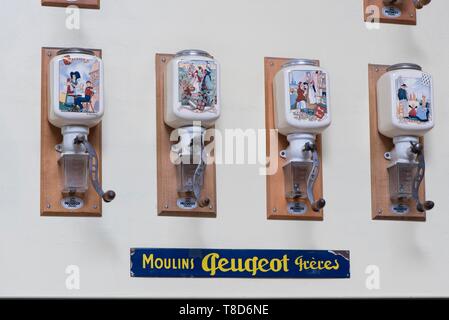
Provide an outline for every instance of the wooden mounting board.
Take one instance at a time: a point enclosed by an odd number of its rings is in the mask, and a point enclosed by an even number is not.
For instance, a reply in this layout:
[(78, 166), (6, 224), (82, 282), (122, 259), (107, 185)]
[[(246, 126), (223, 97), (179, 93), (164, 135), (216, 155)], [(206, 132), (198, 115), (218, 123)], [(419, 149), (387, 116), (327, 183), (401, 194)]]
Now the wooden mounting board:
[(164, 91), (166, 64), (173, 58), (174, 54), (156, 54), (155, 58), (156, 66), (156, 117), (157, 139), (157, 171), (158, 205), (158, 215), (163, 216), (192, 217), (199, 217), (212, 218), (216, 217), (216, 209), (217, 205), (216, 196), (216, 170), (215, 163), (206, 165), (204, 180), (204, 185), (202, 190), (201, 197), (210, 199), (209, 205), (205, 207), (200, 207), (190, 210), (181, 209), (177, 205), (178, 194), (177, 189), (177, 177), (175, 165), (171, 162), (170, 157), (171, 145), (174, 143), (170, 141), (170, 134), (174, 129), (166, 125), (164, 121), (164, 108), (165, 106)]
[(64, 7), (72, 6), (76, 6), (80, 8), (91, 9), (100, 9), (100, 0), (42, 0), (41, 2), (42, 6)]
[[(42, 48), (41, 95), (41, 181), (40, 208), (41, 216), (87, 217), (101, 217), (102, 213), (102, 199), (95, 191), (89, 181), (89, 188), (84, 198), (84, 207), (78, 210), (70, 210), (63, 207), (60, 202), (62, 198), (61, 192), (62, 188), (61, 183), (61, 166), (57, 164), (60, 155), (55, 149), (56, 145), (62, 142), (61, 129), (51, 125), (48, 119), (49, 93), (49, 64), (51, 60), (61, 48)], [(99, 163), (99, 178), (101, 183), (102, 164), (101, 149), (101, 123), (91, 129), (88, 137), (89, 141), (97, 151)], [(97, 56), (101, 57), (101, 50), (93, 50)]]
[[(394, 147), (392, 139), (381, 135), (378, 130), (377, 103), (377, 81), (386, 71), (388, 65), (378, 65), (370, 64), (368, 72), (369, 76), (369, 104), (370, 126), (370, 142), (371, 164), (371, 192), (372, 218), (375, 220), (388, 220), (411, 221), (426, 221), (426, 213), (421, 213), (416, 210), (414, 203), (410, 200), (410, 212), (407, 214), (399, 214), (391, 212), (390, 208), (392, 204), (390, 199), (389, 186), (389, 178), (387, 169), (390, 162), (383, 157), (385, 153), (391, 151)], [(420, 189), (420, 198), (425, 199), (425, 181), (423, 180)], [(421, 143), (425, 142), (421, 137)]]
[[(402, 4), (393, 5), (392, 7), (395, 7), (399, 9), (401, 13), (401, 15), (397, 17), (388, 17), (383, 14), (383, 8), (386, 7), (383, 2), (383, 0), (364, 0), (364, 22), (372, 22), (373, 16), (377, 11), (379, 15), (379, 22), (382, 23), (396, 24), (411, 25), (417, 25), (416, 10), (412, 0), (404, 0)], [(377, 7), (374, 12), (367, 7), (372, 6)]]
[[(311, 208), (310, 202), (307, 199), (305, 202), (309, 209), (304, 214), (298, 215), (290, 214), (287, 209), (288, 203), (285, 197), (284, 184), (284, 174), (282, 169), (286, 161), (279, 156), (279, 152), (287, 148), (289, 144), (286, 137), (280, 134), (276, 134), (277, 138), (278, 150), (275, 151), (278, 159), (278, 169), (274, 175), (267, 175), (266, 181), (267, 199), (267, 218), (275, 220), (298, 220), (323, 221), (323, 209), (318, 212), (314, 212)], [(265, 115), (266, 137), (266, 145), (267, 157), (270, 158), (271, 142), (271, 136), (270, 131), (275, 130), (274, 117), (274, 108), (273, 81), (276, 74), (286, 62), (292, 59), (267, 57), (264, 59), (265, 75)], [(319, 174), (314, 187), (314, 195), (316, 199), (322, 197), (323, 191), (322, 165), (320, 161)], [(317, 135), (316, 142), (320, 159), (322, 159), (322, 152), (321, 135)]]

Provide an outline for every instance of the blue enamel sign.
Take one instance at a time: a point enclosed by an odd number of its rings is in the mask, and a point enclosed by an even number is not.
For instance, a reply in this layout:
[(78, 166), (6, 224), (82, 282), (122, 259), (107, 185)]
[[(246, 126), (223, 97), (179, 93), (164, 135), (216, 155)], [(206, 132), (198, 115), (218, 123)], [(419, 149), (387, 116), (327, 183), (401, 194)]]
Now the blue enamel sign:
[(220, 249), (168, 249), (146, 248), (134, 248), (130, 250), (131, 264), (131, 277), (190, 277), (213, 278), (344, 278), (350, 278), (350, 256), (349, 251), (309, 250), (242, 250)]

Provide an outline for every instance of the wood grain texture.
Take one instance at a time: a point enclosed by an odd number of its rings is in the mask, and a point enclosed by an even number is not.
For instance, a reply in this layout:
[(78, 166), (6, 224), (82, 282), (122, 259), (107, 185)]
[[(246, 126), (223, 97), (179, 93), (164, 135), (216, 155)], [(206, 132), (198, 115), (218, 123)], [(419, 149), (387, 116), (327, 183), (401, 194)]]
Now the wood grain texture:
[(72, 5), (77, 6), (80, 8), (89, 9), (100, 9), (100, 0), (42, 0), (41, 2), (42, 6), (63, 7), (67, 7)]
[[(51, 125), (48, 119), (49, 95), (49, 64), (51, 60), (61, 48), (42, 48), (41, 96), (41, 179), (40, 208), (41, 216), (87, 217), (101, 217), (102, 213), (102, 201), (89, 181), (89, 188), (84, 198), (85, 206), (78, 210), (70, 210), (63, 207), (60, 202), (62, 198), (61, 192), (62, 188), (61, 167), (58, 163), (60, 155), (55, 149), (55, 145), (62, 143), (62, 138), (61, 129)], [(99, 162), (99, 178), (101, 183), (102, 163), (101, 140), (101, 123), (91, 129), (88, 137), (89, 141), (97, 151)], [(101, 57), (101, 50), (93, 50), (97, 56)]]
[(402, 4), (393, 5), (401, 10), (401, 16), (396, 18), (384, 16), (382, 11), (385, 6), (383, 3), (383, 0), (364, 0), (364, 21), (366, 22), (372, 14), (366, 7), (372, 6), (376, 6), (379, 10), (379, 22), (382, 23), (394, 24), (411, 25), (416, 25), (417, 23), (416, 13), (416, 9), (413, 4), (412, 0), (404, 0)]
[[(307, 200), (303, 201), (308, 205), (308, 211), (300, 215), (296, 215), (288, 213), (288, 203), (285, 197), (284, 182), (284, 175), (282, 169), (286, 162), (279, 156), (279, 152), (287, 148), (288, 144), (287, 138), (281, 134), (277, 134), (272, 138), (277, 139), (278, 149), (273, 151), (278, 162), (278, 169), (275, 174), (267, 175), (266, 179), (267, 215), (267, 219), (280, 220), (298, 220), (323, 221), (323, 209), (318, 212), (314, 212), (311, 208), (310, 202)], [(271, 138), (270, 131), (275, 130), (274, 115), (273, 81), (276, 74), (281, 68), (283, 64), (291, 60), (287, 58), (280, 58), (266, 57), (264, 61), (265, 73), (265, 114), (266, 142), (267, 158), (270, 158), (271, 143)], [(314, 187), (314, 195), (316, 199), (323, 197), (323, 185), (322, 162), (320, 162), (319, 174)], [(322, 159), (322, 152), (321, 135), (317, 135), (316, 142), (320, 159)]]
[[(394, 147), (393, 140), (380, 134), (378, 130), (377, 101), (377, 80), (385, 73), (388, 66), (384, 65), (380, 65), (370, 64), (368, 72), (369, 76), (369, 104), (370, 126), (370, 143), (371, 165), (371, 192), (372, 218), (375, 220), (388, 220), (411, 221), (426, 221), (426, 213), (421, 213), (417, 211), (413, 200), (409, 202), (410, 210), (409, 214), (398, 214), (391, 212), (390, 208), (392, 204), (389, 191), (389, 178), (387, 169), (390, 162), (384, 158), (385, 152), (391, 151)], [(420, 189), (420, 195), (421, 199), (425, 199), (425, 183), (423, 179)], [(423, 137), (420, 143), (424, 143)]]
[(192, 210), (181, 209), (177, 205), (178, 194), (177, 189), (177, 181), (176, 168), (170, 159), (170, 152), (172, 143), (170, 140), (170, 134), (174, 129), (166, 125), (164, 121), (165, 93), (164, 89), (165, 79), (166, 64), (175, 56), (171, 54), (156, 54), (155, 58), (156, 66), (156, 115), (157, 143), (157, 165), (158, 215), (163, 216), (190, 217), (199, 217), (212, 218), (216, 217), (217, 200), (216, 199), (216, 170), (215, 163), (206, 165), (204, 180), (204, 185), (201, 194), (202, 199), (209, 198), (210, 202), (208, 206), (202, 207), (198, 207)]

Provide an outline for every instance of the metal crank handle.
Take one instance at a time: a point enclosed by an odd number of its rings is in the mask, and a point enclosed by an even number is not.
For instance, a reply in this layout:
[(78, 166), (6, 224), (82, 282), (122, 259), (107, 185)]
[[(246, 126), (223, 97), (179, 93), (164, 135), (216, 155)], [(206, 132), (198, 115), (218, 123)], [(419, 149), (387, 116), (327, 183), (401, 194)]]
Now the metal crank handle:
[(307, 185), (307, 192), (308, 198), (314, 212), (319, 212), (325, 206), (326, 202), (323, 198), (321, 198), (315, 201), (314, 197), (313, 190), (317, 177), (318, 177), (320, 161), (318, 155), (316, 144), (308, 143), (305, 144), (303, 151), (308, 151), (312, 152), (312, 161), (313, 163), (311, 171), (308, 178)]
[(200, 201), (202, 186), (203, 188), (203, 184), (202, 182), (204, 178), (205, 164), (202, 159), (201, 159), (194, 173), (193, 178), (193, 189), (196, 200)]
[(74, 144), (81, 144), (85, 147), (88, 154), (89, 162), (89, 174), (92, 185), (99, 196), (107, 203), (111, 202), (116, 197), (116, 193), (111, 190), (104, 192), (101, 185), (99, 181), (99, 177), (98, 158), (95, 149), (87, 140), (85, 136), (80, 134), (74, 140)]
[(411, 142), (411, 152), (417, 155), (418, 165), (418, 169), (415, 177), (413, 182), (412, 191), (412, 197), (416, 203), (416, 209), (420, 212), (424, 212), (433, 209), (435, 205), (433, 201), (427, 201), (421, 202), (419, 198), (419, 189), (423, 179), (425, 175), (425, 160), (424, 155), (423, 148), (422, 144)]

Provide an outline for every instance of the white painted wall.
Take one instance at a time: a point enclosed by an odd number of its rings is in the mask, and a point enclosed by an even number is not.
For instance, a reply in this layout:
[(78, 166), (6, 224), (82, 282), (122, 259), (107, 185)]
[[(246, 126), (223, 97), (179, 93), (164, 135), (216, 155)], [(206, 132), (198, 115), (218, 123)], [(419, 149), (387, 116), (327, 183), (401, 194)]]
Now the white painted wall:
[[(448, 149), (449, 127), (444, 122), (449, 116), (448, 102), (449, 32), (447, 17), (449, 1), (436, 1), (419, 13), (418, 27), (382, 25), (380, 30), (368, 31), (362, 21), (362, 0), (275, 0), (198, 0), (182, 1), (102, 0), (102, 10), (82, 10), (80, 32), (65, 29), (65, 9), (41, 7), (40, 0), (0, 0), (0, 95), (1, 99), (0, 140), (3, 150), (0, 157), (0, 296), (191, 297), (304, 297), (449, 296), (449, 254)], [(215, 55), (222, 64), (223, 115), (217, 124), (218, 128), (264, 128), (264, 90), (263, 57), (271, 56), (317, 58), (331, 74), (334, 123), (324, 134), (324, 190), (328, 204), (325, 211), (325, 221), (320, 223), (267, 221), (265, 217), (265, 177), (258, 175), (259, 166), (222, 165), (217, 167), (219, 214), (218, 219), (189, 219), (156, 217), (156, 151), (154, 54), (160, 52), (169, 53), (186, 48), (202, 48)], [(105, 185), (118, 191), (117, 200), (105, 206), (102, 219), (43, 218), (39, 217), (40, 131), (40, 50), (42, 46), (76, 46), (102, 48), (106, 70), (106, 113), (103, 123), (103, 168)], [(370, 215), (370, 184), (367, 65), (372, 62), (389, 64), (405, 61), (417, 62), (434, 75), (437, 125), (427, 137), (427, 193), (437, 203), (426, 223), (372, 222)], [(230, 279), (132, 279), (129, 275), (129, 247), (148, 247), (277, 248), (288, 249), (351, 249), (351, 280), (252, 280)], [(381, 290), (369, 291), (365, 286), (365, 268), (372, 264), (379, 266), (381, 273)], [(81, 273), (81, 290), (70, 291), (65, 288), (66, 266), (79, 265)]]

